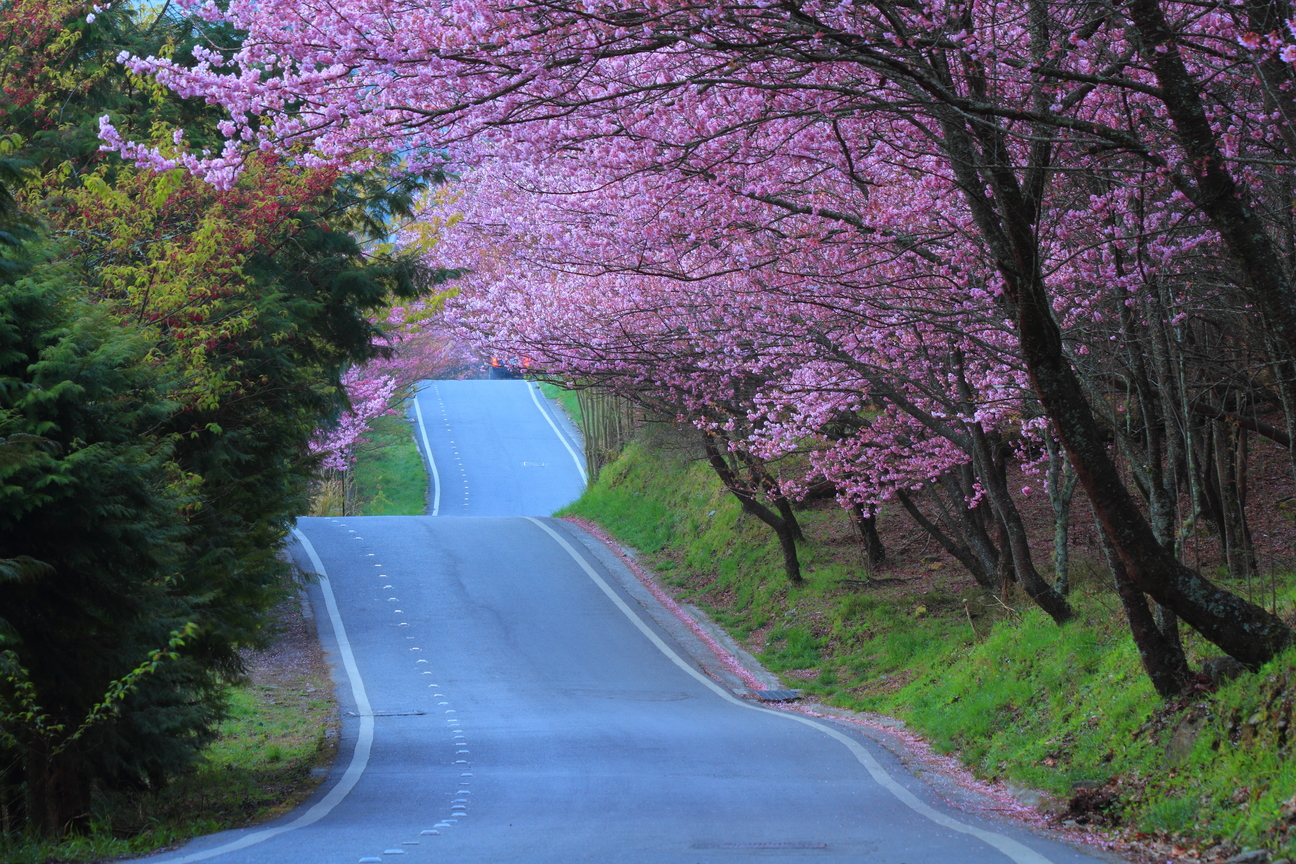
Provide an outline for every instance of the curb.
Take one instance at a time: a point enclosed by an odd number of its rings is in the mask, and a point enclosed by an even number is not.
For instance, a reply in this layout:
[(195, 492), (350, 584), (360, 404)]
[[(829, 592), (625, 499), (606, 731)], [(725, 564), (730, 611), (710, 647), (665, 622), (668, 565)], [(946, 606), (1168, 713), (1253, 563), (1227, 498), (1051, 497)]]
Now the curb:
[[(693, 606), (683, 606), (675, 600), (652, 574), (639, 564), (634, 555), (619, 544), (599, 526), (578, 517), (561, 517), (562, 521), (569, 522), (602, 543), (654, 598), (684, 626), (695, 640), (702, 643), (709, 651), (710, 657), (700, 657), (693, 651), (689, 652), (694, 660), (715, 679), (743, 698), (754, 698), (754, 692), (783, 689), (777, 676), (764, 669), (754, 657), (740, 646), (701, 610)], [(659, 624), (671, 630), (658, 616), (653, 616)], [(726, 674), (716, 675), (717, 662)], [(628, 591), (632, 587), (617, 579)]]
[[(956, 756), (937, 753), (926, 739), (907, 728), (905, 721), (890, 716), (829, 706), (812, 698), (806, 701), (761, 700), (767, 709), (784, 711), (841, 724), (890, 751), (915, 777), (921, 779), (949, 805), (963, 811), (1005, 818), (1051, 836), (1081, 846), (1085, 851), (1126, 854), (1137, 851), (1130, 843), (1079, 828), (1059, 828), (1045, 811), (1022, 800), (1023, 796), (1004, 784), (987, 782), (976, 777)], [(637, 560), (637, 555), (610, 536), (602, 527), (579, 517), (558, 517), (582, 530), (573, 533), (629, 594), (646, 591), (676, 620), (664, 621), (649, 604), (643, 604), (653, 619), (673, 636), (704, 672), (741, 698), (757, 702), (757, 691), (782, 691), (783, 683), (696, 605), (678, 603), (658, 579)], [(609, 557), (634, 575), (636, 582), (628, 584), (609, 563)], [(680, 638), (680, 629), (692, 638)]]

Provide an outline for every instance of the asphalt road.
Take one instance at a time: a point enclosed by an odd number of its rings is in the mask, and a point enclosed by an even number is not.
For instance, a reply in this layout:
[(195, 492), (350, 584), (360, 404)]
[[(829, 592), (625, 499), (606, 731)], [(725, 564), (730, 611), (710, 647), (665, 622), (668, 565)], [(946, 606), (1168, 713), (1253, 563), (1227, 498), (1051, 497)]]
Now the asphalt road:
[[(505, 517), (506, 502), (565, 501), (572, 488), (542, 489), (557, 473), (515, 471), (513, 462), (560, 460), (555, 442), (527, 441), (519, 429), (558, 437), (514, 382), (443, 382), (425, 389), (419, 404), (428, 423), (429, 398), (443, 406), (470, 495), (466, 511), (490, 507), (495, 518), (368, 517), (301, 519), (294, 555), (302, 566), (324, 574), (311, 594), (323, 641), (335, 665), (343, 714), (343, 747), (329, 777), (313, 799), (275, 824), (205, 837), (154, 861), (232, 864), (369, 864), (439, 862), (638, 862), (661, 864), (797, 859), (898, 864), (1046, 864), (1101, 860), (1016, 826), (955, 809), (907, 771), (890, 752), (851, 728), (747, 703), (699, 672), (688, 647), (658, 626), (641, 593), (628, 593), (614, 559), (597, 554), (574, 526), (519, 509)], [(502, 449), (465, 439), (469, 428)], [(491, 490), (501, 477), (517, 488)]]
[(432, 482), (428, 513), (440, 516), (493, 516), (548, 515), (579, 497), (585, 486), (584, 463), (574, 430), (560, 410), (544, 399), (536, 385), (522, 380), (426, 381), (419, 390), (412, 411), (416, 424), (416, 436), (426, 460), (429, 448), (433, 457), (429, 465)]

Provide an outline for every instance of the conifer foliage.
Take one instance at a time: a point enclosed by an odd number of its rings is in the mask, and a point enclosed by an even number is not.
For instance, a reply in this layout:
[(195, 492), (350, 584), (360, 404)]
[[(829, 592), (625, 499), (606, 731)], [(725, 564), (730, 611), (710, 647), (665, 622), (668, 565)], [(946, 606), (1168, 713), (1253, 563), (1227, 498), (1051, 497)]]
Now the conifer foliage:
[(196, 144), (218, 137), (211, 108), (169, 94), (114, 62), (120, 51), (163, 52), (185, 64), (197, 44), (237, 40), (232, 30), (153, 5), (100, 8), (84, 4), (24, 0), (0, 8), (0, 121), (0, 350), (0, 794), (12, 829), (51, 834), (88, 828), (96, 788), (158, 788), (193, 765), (222, 717), (224, 689), (242, 673), (239, 649), (262, 642), (266, 610), (288, 588), (288, 573), (276, 554), (295, 516), (303, 512), (318, 458), (310, 441), (348, 409), (342, 380), (352, 368), (384, 354), (386, 308), (423, 298), (440, 279), (387, 248), (372, 246), (424, 185), (417, 176), (383, 183), (381, 172), (353, 176), (336, 167), (307, 168), (277, 154), (264, 154), (239, 182), (218, 190), (182, 172), (141, 171), (98, 149), (98, 117), (107, 114), (137, 135), (173, 139), (181, 127)]

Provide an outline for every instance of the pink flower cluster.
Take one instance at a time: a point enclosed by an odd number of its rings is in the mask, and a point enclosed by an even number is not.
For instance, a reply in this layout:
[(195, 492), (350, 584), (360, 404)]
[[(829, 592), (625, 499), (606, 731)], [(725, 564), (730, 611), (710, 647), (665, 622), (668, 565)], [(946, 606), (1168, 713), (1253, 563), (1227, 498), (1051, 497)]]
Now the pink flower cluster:
[(483, 349), (532, 357), (548, 371), (612, 389), (726, 435), (760, 457), (804, 453), (807, 471), (782, 480), (790, 493), (829, 479), (845, 503), (873, 504), (970, 463), (984, 477), (987, 455), (1009, 440), (1027, 469), (1034, 470), (1031, 441), (1051, 434), (1019, 343), (1015, 280), (1043, 280), (1066, 355), (1086, 380), (1107, 381), (1124, 342), (1137, 327), (1178, 327), (1211, 300), (1222, 243), (1203, 210), (1209, 165), (1185, 149), (1159, 76), (1176, 71), (1211, 85), (1204, 121), (1219, 143), (1218, 160), (1244, 189), (1264, 189), (1295, 166), (1286, 143), (1296, 119), (1290, 70), (1268, 62), (1289, 53), (1282, 34), (1259, 31), (1247, 5), (1153, 2), (1171, 38), (1152, 40), (1148, 23), (1122, 7), (1102, 13), (1070, 2), (894, 3), (511, 3), (459, 0), (433, 6), (374, 0), (233, 0), (225, 11), (191, 0), (191, 12), (226, 21), (247, 35), (231, 58), (201, 49), (192, 68), (163, 57), (124, 60), (184, 96), (221, 104), (228, 113), (222, 154), (195, 156), (122, 142), (105, 123), (104, 146), (159, 169), (180, 164), (227, 184), (243, 151), (276, 148), (307, 164), (342, 164), (377, 152), (400, 153), (413, 169), (449, 165), (463, 177), (459, 198), (432, 213), (447, 227), (432, 261), (469, 272), (453, 320)]
[(367, 363), (348, 368), (341, 380), (349, 407), (334, 425), (320, 429), (311, 443), (311, 453), (323, 455), (321, 465), (326, 469), (346, 472), (354, 462), (358, 449), (367, 442), (372, 422), (380, 416), (397, 414), (393, 401), (417, 382), (431, 378), (453, 378), (475, 373), (481, 364), (466, 344), (433, 318), (428, 318), (424, 310), (396, 307), (389, 310), (384, 322), (387, 334), (377, 342), (381, 354)]
[(321, 465), (326, 469), (344, 472), (349, 470), (354, 461), (358, 447), (367, 442), (365, 435), (370, 429), (370, 423), (380, 416), (393, 413), (390, 404), (397, 387), (397, 380), (390, 375), (376, 374), (368, 366), (356, 366), (346, 371), (342, 377), (342, 383), (350, 406), (339, 418), (335, 426), (319, 431), (311, 443), (311, 452), (322, 456)]

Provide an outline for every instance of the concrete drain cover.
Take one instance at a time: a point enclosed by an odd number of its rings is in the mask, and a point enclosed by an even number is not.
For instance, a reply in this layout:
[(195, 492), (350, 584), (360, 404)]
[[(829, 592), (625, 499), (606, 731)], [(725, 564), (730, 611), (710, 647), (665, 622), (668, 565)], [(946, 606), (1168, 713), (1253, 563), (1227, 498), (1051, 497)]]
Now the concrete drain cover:
[(760, 690), (756, 691), (752, 691), (754, 696), (760, 701), (769, 702), (782, 702), (795, 701), (801, 699), (801, 693), (793, 690)]
[(827, 842), (803, 841), (772, 841), (768, 842), (702, 842), (694, 843), (691, 848), (702, 849), (764, 850), (796, 850), (827, 849)]

